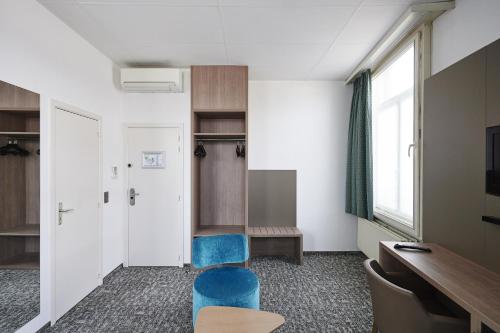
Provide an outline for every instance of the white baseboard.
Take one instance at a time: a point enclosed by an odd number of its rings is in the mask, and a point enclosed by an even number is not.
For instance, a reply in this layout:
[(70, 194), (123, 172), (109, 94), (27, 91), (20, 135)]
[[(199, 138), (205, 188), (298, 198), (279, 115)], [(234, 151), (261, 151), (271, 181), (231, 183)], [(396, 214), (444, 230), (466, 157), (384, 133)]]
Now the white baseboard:
[(379, 260), (379, 241), (406, 241), (407, 239), (402, 236), (397, 234), (380, 224), (360, 218), (358, 218), (358, 227), (357, 240), (358, 248), (368, 257), (374, 259)]

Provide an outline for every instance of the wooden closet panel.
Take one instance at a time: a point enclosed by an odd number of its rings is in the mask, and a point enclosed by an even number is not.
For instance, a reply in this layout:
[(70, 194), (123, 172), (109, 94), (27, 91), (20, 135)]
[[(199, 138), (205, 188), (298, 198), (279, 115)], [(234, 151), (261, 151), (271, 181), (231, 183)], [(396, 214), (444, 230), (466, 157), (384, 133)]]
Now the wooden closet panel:
[(246, 66), (194, 66), (191, 68), (192, 100), (192, 107), (193, 111), (247, 111), (248, 80), (248, 70)]
[(211, 110), (213, 102), (211, 100), (215, 90), (215, 88), (211, 87), (216, 80), (216, 66), (193, 66), (191, 69), (191, 86), (192, 108), (194, 110)]
[(25, 239), (20, 237), (0, 237), (0, 264), (8, 262), (11, 258), (16, 257), (25, 253), (25, 249), (26, 245), (25, 243)]
[[(0, 182), (1, 186), (0, 207), (0, 229), (3, 229), (24, 224), (26, 219), (25, 208), (25, 157), (15, 156), (8, 155), (10, 156), (0, 156)], [(0, 145), (5, 145), (4, 141), (0, 140)]]
[(39, 109), (40, 102), (39, 95), (30, 91), (7, 83), (3, 81), (0, 81), (0, 109)]
[(0, 132), (20, 132), (25, 131), (25, 121), (24, 117), (21, 116), (21, 117), (17, 114), (13, 112), (0, 112)]
[(222, 105), (221, 109), (238, 110), (247, 110), (248, 78), (248, 68), (245, 66), (225, 66), (223, 72), (222, 71), (223, 80), (221, 85), (222, 89), (221, 93), (222, 97)]
[(200, 119), (200, 127), (199, 132), (202, 133), (246, 133), (245, 123), (245, 119)]
[(26, 116), (25, 123), (24, 121), (25, 125), (24, 130), (28, 132), (39, 132), (40, 130), (40, 120), (38, 116)]
[(23, 147), (30, 152), (30, 156), (25, 157), (25, 174), (26, 184), (25, 207), (26, 211), (25, 216), (26, 216), (25, 220), (27, 224), (39, 224), (40, 222), (40, 159), (36, 152), (39, 147), (38, 142), (27, 142)]
[(235, 151), (237, 145), (233, 142), (206, 142), (204, 146), (207, 153), (206, 157), (201, 159), (200, 164), (200, 198), (200, 226), (215, 225), (245, 225), (245, 196), (246, 170), (245, 159), (237, 157)]

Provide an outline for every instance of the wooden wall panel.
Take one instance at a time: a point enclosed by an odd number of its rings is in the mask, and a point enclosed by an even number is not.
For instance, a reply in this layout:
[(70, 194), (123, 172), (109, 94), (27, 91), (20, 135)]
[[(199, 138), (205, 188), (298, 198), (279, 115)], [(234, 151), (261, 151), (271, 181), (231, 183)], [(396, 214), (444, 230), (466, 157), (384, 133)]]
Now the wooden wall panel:
[(193, 111), (247, 111), (248, 74), (248, 70), (246, 66), (192, 66), (191, 71), (192, 107)]
[(245, 123), (245, 119), (225, 119), (209, 118), (207, 119), (200, 119), (200, 124), (199, 128), (200, 133), (246, 133)]
[(200, 190), (200, 226), (213, 225), (245, 225), (245, 179), (246, 175), (245, 160), (236, 156), (236, 142), (205, 142), (204, 146), (207, 153), (207, 157), (200, 159), (200, 175), (199, 182)]
[(21, 116), (21, 117), (17, 114), (13, 112), (0, 112), (0, 132), (11, 132), (24, 131), (25, 129), (25, 122), (24, 117)]
[(39, 109), (40, 102), (39, 95), (30, 91), (10, 84), (0, 80), (0, 109), (21, 109), (25, 108), (30, 109)]
[[(25, 177), (25, 157), (15, 156), (7, 155), (9, 156), (0, 156), (0, 182), (1, 186), (0, 193), (0, 229), (4, 229), (24, 224), (26, 219), (25, 202), (26, 202), (25, 193), (26, 184)], [(5, 139), (0, 139), (0, 145), (5, 145)]]
[(25, 158), (25, 222), (28, 224), (40, 224), (40, 156), (35, 153), (39, 148), (39, 142), (30, 141), (25, 144), (24, 148), (30, 151), (30, 155)]

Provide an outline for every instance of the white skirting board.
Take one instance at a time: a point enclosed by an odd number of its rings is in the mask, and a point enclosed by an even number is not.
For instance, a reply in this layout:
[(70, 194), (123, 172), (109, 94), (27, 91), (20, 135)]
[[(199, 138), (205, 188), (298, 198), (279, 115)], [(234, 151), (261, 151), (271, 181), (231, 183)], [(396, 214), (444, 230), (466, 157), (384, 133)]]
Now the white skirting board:
[(379, 241), (406, 241), (406, 238), (397, 234), (386, 228), (383, 225), (360, 218), (358, 218), (358, 226), (357, 241), (358, 247), (367, 257), (379, 260)]

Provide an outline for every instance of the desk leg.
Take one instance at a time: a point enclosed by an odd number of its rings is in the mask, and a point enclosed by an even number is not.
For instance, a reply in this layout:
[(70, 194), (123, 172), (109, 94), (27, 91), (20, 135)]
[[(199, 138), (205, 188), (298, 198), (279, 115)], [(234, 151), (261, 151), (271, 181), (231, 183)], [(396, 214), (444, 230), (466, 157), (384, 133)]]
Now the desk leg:
[(470, 318), (471, 323), (470, 332), (473, 333), (481, 333), (481, 321), (479, 317), (475, 314), (471, 314), (471, 320)]

